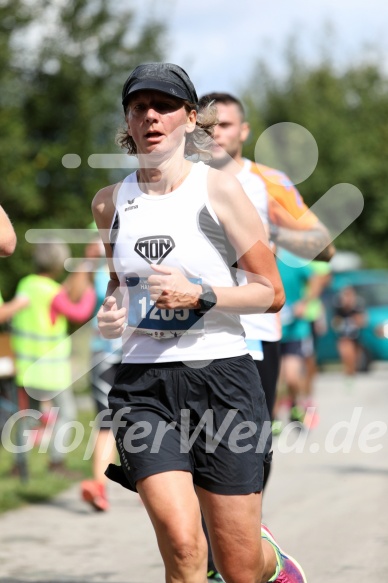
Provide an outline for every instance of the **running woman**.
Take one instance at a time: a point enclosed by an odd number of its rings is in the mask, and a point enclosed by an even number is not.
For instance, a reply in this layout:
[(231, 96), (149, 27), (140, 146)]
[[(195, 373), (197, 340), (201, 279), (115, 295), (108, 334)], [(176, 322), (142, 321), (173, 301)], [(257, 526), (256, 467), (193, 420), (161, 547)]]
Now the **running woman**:
[[(121, 465), (108, 467), (108, 475), (130, 490), (138, 491), (151, 518), (165, 565), (167, 583), (206, 583), (207, 545), (201, 524), (201, 508), (207, 524), (217, 565), (226, 582), (245, 583), (276, 581), (305, 582), (305, 575), (295, 560), (282, 552), (267, 529), (260, 529), (264, 462), (270, 455), (269, 416), (258, 374), (245, 342), (239, 313), (278, 312), (285, 301), (280, 277), (259, 216), (236, 179), (191, 159), (207, 151), (207, 138), (217, 119), (211, 109), (199, 117), (197, 93), (188, 75), (177, 64), (156, 63), (137, 66), (124, 85), (122, 98), (127, 128), (120, 142), (139, 160), (139, 169), (118, 184), (99, 190), (93, 202), (93, 211), (111, 266), (111, 276), (103, 306), (98, 315), (100, 329), (105, 338), (123, 337), (123, 359), (109, 396)], [(234, 264), (246, 273), (246, 284), (237, 286)], [(110, 241), (106, 241), (106, 230), (110, 232)]]

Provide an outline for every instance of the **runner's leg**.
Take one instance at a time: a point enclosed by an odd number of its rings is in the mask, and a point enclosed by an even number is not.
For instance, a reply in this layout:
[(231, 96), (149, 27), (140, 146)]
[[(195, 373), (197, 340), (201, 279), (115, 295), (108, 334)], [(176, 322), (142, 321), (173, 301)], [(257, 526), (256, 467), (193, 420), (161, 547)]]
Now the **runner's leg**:
[(265, 583), (274, 575), (276, 567), (276, 558), (272, 548), (261, 540), (261, 511), (262, 493), (232, 496), (215, 494), (198, 487), (197, 492), (205, 518), (209, 528), (209, 533), (217, 566), (225, 580), (235, 583)]
[(156, 534), (159, 547), (166, 569), (166, 583), (206, 583), (207, 546), (201, 523), (201, 516), (199, 502), (193, 484), (191, 472), (173, 471), (153, 475), (137, 481), (136, 486), (153, 524)]

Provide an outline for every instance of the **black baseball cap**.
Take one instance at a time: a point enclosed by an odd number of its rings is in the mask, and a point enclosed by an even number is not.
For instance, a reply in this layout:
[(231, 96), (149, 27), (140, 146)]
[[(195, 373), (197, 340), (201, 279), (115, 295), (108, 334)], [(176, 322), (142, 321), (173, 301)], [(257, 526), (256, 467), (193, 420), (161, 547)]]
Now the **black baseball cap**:
[(150, 89), (159, 91), (190, 102), (194, 104), (198, 104), (198, 97), (194, 85), (185, 71), (177, 65), (170, 63), (150, 63), (137, 66), (125, 82), (122, 93), (122, 103), (125, 109), (129, 96), (136, 91)]

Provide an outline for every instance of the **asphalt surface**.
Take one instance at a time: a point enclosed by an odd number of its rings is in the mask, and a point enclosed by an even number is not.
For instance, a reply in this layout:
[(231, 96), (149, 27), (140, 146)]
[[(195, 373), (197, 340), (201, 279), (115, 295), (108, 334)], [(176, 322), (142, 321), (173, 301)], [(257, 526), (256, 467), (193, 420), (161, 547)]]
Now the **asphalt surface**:
[[(326, 373), (318, 376), (316, 392), (320, 421), (317, 427), (309, 431), (286, 430), (274, 441), (274, 463), (268, 489), (264, 497), (264, 521), (271, 529), (283, 548), (293, 554), (304, 567), (309, 583), (363, 583), (371, 581), (388, 581), (388, 370), (379, 369), (367, 375), (359, 375), (353, 387), (347, 387), (339, 373)], [(109, 488), (112, 509), (106, 513), (95, 513), (79, 499), (79, 486), (73, 487), (49, 503), (32, 505), (0, 516), (0, 583), (163, 583), (164, 572), (152, 527), (138, 496), (112, 483)]]

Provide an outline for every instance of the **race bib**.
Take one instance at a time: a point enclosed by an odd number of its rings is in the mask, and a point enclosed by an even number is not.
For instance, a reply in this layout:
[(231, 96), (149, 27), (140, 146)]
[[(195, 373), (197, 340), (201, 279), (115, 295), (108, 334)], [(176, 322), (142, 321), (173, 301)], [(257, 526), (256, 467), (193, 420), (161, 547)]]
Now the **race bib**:
[[(203, 318), (195, 314), (194, 310), (190, 309), (161, 309), (156, 307), (150, 297), (148, 280), (144, 277), (129, 277), (125, 278), (129, 294), (128, 326), (134, 330), (136, 334), (144, 334), (159, 340), (175, 338), (182, 336), (184, 334), (204, 334), (204, 325)], [(190, 278), (189, 281), (196, 284), (201, 284), (201, 278)]]

